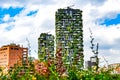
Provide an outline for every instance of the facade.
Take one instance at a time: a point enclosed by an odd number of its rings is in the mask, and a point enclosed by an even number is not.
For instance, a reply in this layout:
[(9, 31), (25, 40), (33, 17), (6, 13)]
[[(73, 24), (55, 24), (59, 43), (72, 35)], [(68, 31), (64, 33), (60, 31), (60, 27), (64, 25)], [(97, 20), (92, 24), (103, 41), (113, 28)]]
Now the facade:
[(12, 68), (15, 64), (19, 63), (17, 64), (23, 64), (24, 65), (28, 64), (28, 49), (26, 48), (20, 47), (19, 45), (13, 44), (9, 44), (11, 45), (6, 45), (1, 47), (0, 50), (0, 66), (2, 67), (6, 67), (6, 70), (8, 70), (11, 66)]
[(54, 36), (51, 34), (45, 33), (41, 33), (39, 38), (38, 39), (38, 56), (41, 61), (48, 60), (50, 58), (54, 58)]
[(91, 58), (90, 56), (90, 60), (92, 64), (92, 66), (97, 66), (97, 57), (96, 56), (92, 56)]
[(92, 62), (90, 61), (86, 61), (85, 63), (85, 67), (86, 69), (90, 69), (92, 66)]
[(114, 64), (110, 64), (109, 63), (108, 68), (113, 70), (110, 72), (113, 74), (120, 74), (120, 63), (115, 63)]
[(58, 47), (61, 47), (62, 48), (62, 52), (63, 60), (67, 66), (69, 66), (73, 65), (77, 66), (81, 68), (83, 68), (83, 62), (84, 64), (83, 56), (84, 58), (83, 53), (83, 31), (82, 27), (83, 29), (82, 20), (82, 11), (78, 9), (73, 9), (69, 7), (66, 8), (68, 9), (58, 9), (57, 13), (56, 11), (55, 20), (56, 18), (55, 24), (56, 28), (55, 26), (56, 30), (55, 28), (56, 32), (55, 30), (56, 34), (56, 47), (57, 45), (56, 49), (57, 48), (59, 44), (62, 45)]
[(95, 66), (98, 68), (98, 63), (97, 65), (98, 62), (96, 61), (100, 61), (99, 60), (97, 56), (92, 56), (91, 58), (90, 56), (90, 61), (86, 61), (85, 63), (85, 67), (86, 69), (90, 69)]

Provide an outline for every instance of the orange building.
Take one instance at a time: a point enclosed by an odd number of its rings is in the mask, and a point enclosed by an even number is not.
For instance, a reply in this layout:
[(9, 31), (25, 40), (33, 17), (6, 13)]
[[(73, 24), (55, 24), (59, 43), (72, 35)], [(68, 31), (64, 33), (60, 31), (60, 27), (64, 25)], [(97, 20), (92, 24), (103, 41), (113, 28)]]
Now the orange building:
[(28, 48), (24, 48), (19, 46), (21, 45), (11, 44), (10, 45), (6, 45), (1, 47), (0, 50), (0, 67), (6, 67), (5, 71), (6, 69), (6, 72), (9, 68), (14, 66), (14, 64), (18, 64), (16, 63), (21, 64), (25, 65), (28, 64)]

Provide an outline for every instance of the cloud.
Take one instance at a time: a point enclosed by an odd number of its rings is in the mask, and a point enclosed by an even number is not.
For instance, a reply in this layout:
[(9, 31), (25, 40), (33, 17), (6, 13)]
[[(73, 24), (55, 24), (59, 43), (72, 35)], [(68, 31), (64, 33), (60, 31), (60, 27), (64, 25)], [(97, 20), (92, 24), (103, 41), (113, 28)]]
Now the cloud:
[(9, 31), (13, 29), (15, 27), (13, 26), (9, 26), (5, 28), (7, 29), (5, 30)]
[[(107, 18), (112, 19), (116, 17), (120, 12), (120, 1), (118, 0), (84, 0), (86, 1), (80, 0), (59, 0), (61, 1), (55, 0), (48, 0), (50, 1), (42, 0), (19, 0), (15, 0), (14, 2), (11, 0), (6, 0), (8, 1), (2, 0), (0, 2), (0, 7), (8, 10), (11, 6), (14, 9), (18, 8), (22, 9), (20, 12), (11, 17), (10, 13), (6, 13), (3, 17), (0, 18), (0, 36), (1, 34), (0, 41), (0, 45), (8, 44), (14, 41), (16, 43), (22, 44), (26, 47), (28, 46), (27, 43), (26, 38), (28, 38), (31, 44), (31, 48), (32, 52), (31, 51), (32, 56), (33, 56), (37, 57), (37, 53), (33, 51), (36, 50), (37, 52), (37, 39), (42, 32), (49, 32), (50, 30), (50, 33), (55, 34), (55, 12), (56, 12), (58, 8), (66, 8), (67, 6), (74, 5), (76, 5), (72, 7), (75, 8), (82, 9), (83, 13), (83, 19), (84, 39), (84, 48), (85, 60), (89, 60), (89, 57), (93, 55), (93, 54), (90, 49), (91, 44), (90, 43), (90, 36), (89, 29), (90, 27), (93, 33), (93, 36), (95, 39), (94, 43), (98, 43), (97, 42), (100, 44), (99, 49), (99, 55), (102, 59), (103, 61), (103, 57), (101, 56), (105, 56), (109, 62), (110, 63), (119, 62), (119, 47), (120, 33), (118, 27), (120, 27), (120, 24), (105, 26), (107, 25), (100, 25), (101, 22), (105, 22), (103, 21)], [(28, 14), (32, 14), (30, 15), (28, 17)], [(117, 59), (115, 58), (116, 56), (117, 58)], [(15, 27), (10, 27), (13, 26)]]
[[(90, 4), (86, 4), (86, 6), (83, 6), (82, 11), (83, 9), (83, 17), (84, 39), (84, 47), (85, 51), (84, 51), (86, 55), (92, 55), (91, 50), (89, 50), (90, 44), (90, 40), (89, 36), (90, 36), (89, 28), (91, 28), (93, 33), (93, 36), (95, 39), (94, 43), (97, 43), (98, 42), (100, 46), (99, 47), (99, 57), (103, 59), (102, 55), (103, 56), (105, 56), (108, 60), (109, 63), (115, 63), (119, 62), (119, 49), (120, 45), (119, 47), (120, 42), (119, 41), (120, 37), (119, 33), (120, 35), (120, 31), (119, 29), (120, 25), (119, 23), (115, 25), (107, 25), (109, 26), (104, 25), (100, 25), (100, 23), (103, 23), (106, 18), (113, 19), (120, 13), (120, 8), (119, 10), (120, 6), (120, 2), (119, 0), (115, 1), (111, 0), (106, 0), (103, 5), (95, 6)], [(88, 57), (85, 56), (85, 60), (88, 60)], [(104, 63), (105, 65), (105, 62)]]
[(8, 14), (4, 16), (3, 21), (8, 21), (10, 19), (10, 15)]

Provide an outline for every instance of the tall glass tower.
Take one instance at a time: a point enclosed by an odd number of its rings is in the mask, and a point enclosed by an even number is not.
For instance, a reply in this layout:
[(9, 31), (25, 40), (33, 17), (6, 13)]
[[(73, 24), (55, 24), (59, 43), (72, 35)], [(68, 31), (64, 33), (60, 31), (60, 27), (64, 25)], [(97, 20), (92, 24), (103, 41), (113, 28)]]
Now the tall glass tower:
[(84, 59), (83, 50), (83, 31), (82, 27), (83, 29), (82, 18), (82, 11), (78, 9), (73, 9), (69, 7), (66, 8), (68, 9), (58, 9), (58, 10), (55, 15), (55, 22), (56, 30), (55, 28), (56, 32), (56, 44), (57, 48), (56, 46), (57, 49), (59, 44), (61, 45), (59, 47), (63, 48), (62, 49), (62, 60), (66, 63), (64, 63), (67, 67), (71, 67), (75, 66), (73, 67), (83, 68), (83, 64), (84, 62), (83, 57)]

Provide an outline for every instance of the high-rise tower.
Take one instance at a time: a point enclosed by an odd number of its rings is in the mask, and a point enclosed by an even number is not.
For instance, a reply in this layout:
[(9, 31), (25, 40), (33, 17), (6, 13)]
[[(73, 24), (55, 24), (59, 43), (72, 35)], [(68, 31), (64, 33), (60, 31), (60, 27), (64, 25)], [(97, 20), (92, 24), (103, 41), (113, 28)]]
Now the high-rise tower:
[(60, 44), (62, 46), (58, 46), (62, 48), (62, 54), (63, 58), (62, 58), (65, 63), (65, 65), (69, 67), (74, 66), (81, 68), (83, 67), (83, 61), (84, 63), (83, 56), (84, 58), (83, 53), (83, 31), (82, 27), (83, 29), (82, 18), (82, 11), (78, 9), (73, 9), (69, 7), (66, 8), (68, 9), (58, 9), (57, 13), (56, 11), (55, 19), (56, 19), (55, 23), (56, 29), (55, 28), (56, 32), (56, 46)]
[(48, 60), (48, 58), (54, 58), (54, 36), (51, 34), (45, 33), (41, 33), (39, 38), (38, 39), (38, 56), (41, 61)]

